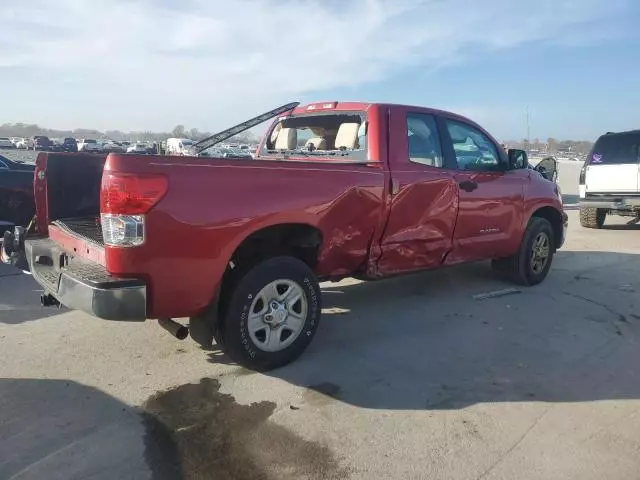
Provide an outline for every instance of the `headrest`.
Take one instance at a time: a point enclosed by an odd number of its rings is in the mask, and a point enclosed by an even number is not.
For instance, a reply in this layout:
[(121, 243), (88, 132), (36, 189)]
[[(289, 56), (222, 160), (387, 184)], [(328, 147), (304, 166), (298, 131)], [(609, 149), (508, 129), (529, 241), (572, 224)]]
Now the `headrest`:
[(281, 128), (278, 134), (275, 144), (275, 149), (283, 149), (292, 150), (297, 148), (297, 130), (292, 128)]
[(358, 143), (358, 132), (360, 127), (360, 123), (342, 123), (339, 128), (336, 136), (335, 143), (335, 148), (338, 149), (343, 148), (350, 149), (354, 149), (359, 148)]

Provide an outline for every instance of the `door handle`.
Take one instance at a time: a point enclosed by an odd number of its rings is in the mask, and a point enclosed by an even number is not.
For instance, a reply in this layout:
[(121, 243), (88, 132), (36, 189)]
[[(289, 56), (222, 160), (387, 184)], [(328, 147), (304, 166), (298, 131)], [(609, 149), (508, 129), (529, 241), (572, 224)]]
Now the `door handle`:
[(476, 189), (477, 189), (478, 185), (476, 181), (467, 180), (459, 183), (459, 187), (467, 192), (470, 192)]

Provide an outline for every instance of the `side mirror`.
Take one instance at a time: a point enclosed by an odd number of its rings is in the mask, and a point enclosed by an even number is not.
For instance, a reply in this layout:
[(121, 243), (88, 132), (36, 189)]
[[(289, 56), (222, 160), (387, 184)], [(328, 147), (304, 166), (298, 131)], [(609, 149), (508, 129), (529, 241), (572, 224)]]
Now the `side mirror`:
[(509, 169), (523, 169), (527, 167), (528, 163), (528, 159), (527, 154), (524, 150), (514, 149), (509, 149), (508, 151)]

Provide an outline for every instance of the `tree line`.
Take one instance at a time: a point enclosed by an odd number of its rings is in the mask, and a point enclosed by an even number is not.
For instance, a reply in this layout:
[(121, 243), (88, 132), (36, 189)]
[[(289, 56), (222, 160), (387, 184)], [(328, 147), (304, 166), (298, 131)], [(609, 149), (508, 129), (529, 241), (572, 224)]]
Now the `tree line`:
[[(68, 137), (79, 138), (108, 139), (118, 141), (128, 140), (133, 141), (153, 141), (158, 142), (171, 137), (180, 138), (189, 138), (196, 141), (212, 136), (210, 132), (203, 132), (196, 128), (188, 128), (183, 125), (178, 125), (170, 132), (135, 131), (129, 132), (114, 130), (101, 131), (93, 129), (80, 128), (72, 130), (61, 130), (44, 128), (35, 124), (15, 123), (6, 123), (0, 126), (0, 136), (7, 137), (32, 137), (36, 135), (43, 135), (53, 138), (63, 138)], [(546, 153), (569, 152), (587, 154), (593, 146), (593, 142), (582, 140), (558, 140), (554, 138), (543, 140), (536, 138), (529, 145), (526, 139), (518, 141), (505, 142), (511, 147), (540, 151)], [(237, 143), (257, 143), (259, 139), (250, 132), (244, 132), (231, 138), (230, 141)]]
[[(203, 132), (195, 128), (188, 129), (183, 125), (178, 125), (170, 132), (135, 131), (127, 132), (112, 130), (103, 131), (92, 129), (81, 128), (70, 130), (53, 129), (41, 127), (35, 124), (17, 123), (5, 123), (0, 126), (0, 137), (20, 137), (29, 138), (39, 134), (52, 138), (59, 138), (72, 137), (77, 139), (88, 138), (99, 140), (130, 141), (151, 141), (158, 142), (171, 137), (182, 138), (188, 138), (198, 141), (213, 135), (209, 132)], [(254, 143), (260, 140), (250, 132), (244, 132), (233, 137), (229, 140), (238, 143)]]
[(536, 138), (537, 139), (532, 139), (530, 143), (525, 139), (518, 141), (505, 142), (511, 147), (532, 150), (536, 150), (540, 152), (552, 154), (562, 152), (581, 154), (587, 155), (593, 146), (593, 142), (584, 140), (558, 140), (554, 138), (550, 138), (543, 140)]

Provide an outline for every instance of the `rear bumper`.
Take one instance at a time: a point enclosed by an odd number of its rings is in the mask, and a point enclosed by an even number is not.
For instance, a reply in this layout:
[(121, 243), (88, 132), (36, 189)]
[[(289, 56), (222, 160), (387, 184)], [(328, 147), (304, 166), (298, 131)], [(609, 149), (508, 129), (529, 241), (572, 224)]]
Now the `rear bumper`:
[(580, 208), (597, 208), (617, 210), (631, 210), (640, 209), (640, 195), (629, 196), (629, 195), (593, 195), (579, 199), (579, 204)]
[(77, 257), (71, 258), (52, 240), (46, 239), (25, 240), (25, 255), (34, 279), (44, 288), (45, 293), (50, 294), (66, 307), (82, 311), (102, 319), (122, 321), (142, 321), (146, 319), (147, 290), (145, 282), (139, 279), (113, 277), (100, 265)]

